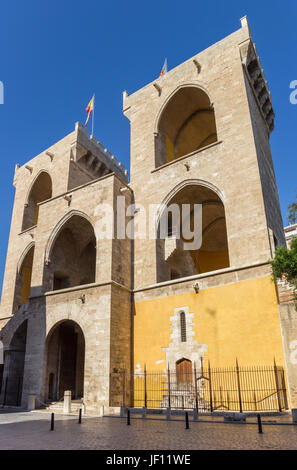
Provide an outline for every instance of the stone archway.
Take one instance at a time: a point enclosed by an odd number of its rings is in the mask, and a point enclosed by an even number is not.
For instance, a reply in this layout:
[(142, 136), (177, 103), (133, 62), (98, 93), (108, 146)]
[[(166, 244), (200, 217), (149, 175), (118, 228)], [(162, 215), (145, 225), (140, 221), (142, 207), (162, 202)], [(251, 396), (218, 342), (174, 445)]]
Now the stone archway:
[(9, 346), (5, 349), (2, 386), (1, 394), (2, 398), (2, 403), (5, 405), (20, 406), (22, 396), (25, 360), (27, 340), (27, 334), (28, 320), (24, 320), (16, 330), (12, 337)]
[(155, 134), (155, 165), (158, 167), (167, 163), (217, 142), (217, 133), (214, 109), (207, 92), (198, 86), (180, 86), (170, 97), (164, 106), (158, 118), (157, 128)]
[(84, 385), (84, 370), (85, 348), (85, 341), (83, 332), (79, 325), (75, 322), (71, 320), (66, 320), (61, 322), (53, 328), (49, 334), (47, 341), (47, 356), (46, 379), (46, 400), (58, 400), (63, 398), (65, 390), (72, 390), (72, 399), (78, 399), (83, 397)]
[(72, 287), (94, 283), (96, 279), (96, 237), (92, 223), (84, 216), (79, 213), (75, 212), (57, 225), (50, 239), (46, 251), (45, 260), (43, 285), (45, 290), (59, 290)]
[(51, 198), (52, 196), (52, 181), (50, 176), (47, 171), (42, 170), (37, 176), (34, 181), (30, 189), (30, 191), (26, 201), (24, 209), (22, 226), (22, 230), (26, 230), (31, 227), (37, 225), (38, 219), (39, 208), (38, 203), (42, 202)]
[(30, 294), (31, 286), (32, 268), (33, 264), (35, 245), (33, 241), (26, 249), (23, 254), (19, 262), (16, 278), (14, 296), (13, 308), (13, 312), (16, 312), (20, 307), (24, 303), (28, 302)]
[[(157, 283), (205, 273), (230, 267), (227, 228), (224, 203), (220, 195), (212, 185), (200, 181), (188, 180), (171, 192), (162, 204), (162, 211), (159, 215), (158, 221), (156, 247), (157, 275)], [(196, 234), (201, 241), (200, 247), (190, 249), (185, 246), (187, 239), (183, 237), (183, 226), (188, 225), (184, 222), (188, 222), (192, 232)], [(195, 210), (199, 205), (201, 209), (201, 222), (197, 216), (198, 225), (195, 229)], [(167, 230), (162, 234), (161, 226)], [(195, 239), (194, 234), (191, 242)]]

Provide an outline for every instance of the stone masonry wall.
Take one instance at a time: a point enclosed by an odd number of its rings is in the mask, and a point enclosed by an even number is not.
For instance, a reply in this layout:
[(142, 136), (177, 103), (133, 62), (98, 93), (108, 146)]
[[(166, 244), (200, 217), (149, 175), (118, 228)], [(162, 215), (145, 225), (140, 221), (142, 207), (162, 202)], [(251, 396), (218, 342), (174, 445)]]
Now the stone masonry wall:
[[(208, 185), (216, 191), (222, 198), (225, 208), (229, 250), (230, 266), (238, 267), (259, 262), (265, 262), (271, 257), (262, 188), (248, 100), (240, 55), (239, 45), (250, 37), (249, 29), (244, 27), (170, 71), (155, 81), (162, 90), (158, 93), (152, 82), (130, 96), (124, 95), (124, 114), (129, 118), (131, 125), (131, 185), (134, 191), (136, 204), (143, 204), (147, 210), (150, 204), (160, 204), (170, 194), (186, 183)], [(155, 135), (158, 130), (158, 120), (165, 105), (177, 89), (183, 86), (195, 86), (200, 87), (207, 92), (214, 107), (218, 138), (218, 143), (155, 169)], [(156, 283), (156, 244), (154, 240), (135, 240), (135, 266), (134, 275), (136, 288)], [(192, 59), (197, 60), (202, 66), (199, 74)]]

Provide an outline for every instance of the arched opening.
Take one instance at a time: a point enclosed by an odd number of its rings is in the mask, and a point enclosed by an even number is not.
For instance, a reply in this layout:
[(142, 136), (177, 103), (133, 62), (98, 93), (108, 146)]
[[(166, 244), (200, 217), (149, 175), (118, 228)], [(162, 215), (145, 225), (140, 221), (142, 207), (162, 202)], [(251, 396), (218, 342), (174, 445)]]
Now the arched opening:
[[(167, 202), (165, 210), (161, 214), (158, 231), (158, 236), (156, 245), (157, 267), (157, 282), (162, 282), (217, 270), (229, 267), (229, 258), (227, 232), (224, 206), (218, 194), (208, 187), (196, 184), (188, 184), (179, 191)], [(189, 249), (189, 239), (183, 237), (185, 226), (189, 226), (194, 234), (192, 240), (201, 236), (197, 249)], [(195, 205), (201, 204), (202, 209), (202, 221), (195, 217)], [(168, 231), (163, 237), (159, 226), (166, 226), (166, 218), (168, 222)], [(178, 209), (174, 211), (175, 215), (173, 219), (170, 208)], [(187, 217), (186, 207), (191, 216)], [(197, 219), (200, 225), (197, 226)]]
[(66, 390), (71, 390), (73, 399), (83, 398), (84, 378), (85, 341), (83, 332), (78, 324), (70, 320), (66, 320), (59, 324), (51, 331), (47, 341), (47, 363), (46, 386), (46, 400), (58, 400), (63, 397)]
[(14, 298), (13, 312), (17, 311), (21, 305), (29, 300), (31, 285), (32, 270), (34, 254), (34, 244), (28, 251), (23, 260), (21, 264), (20, 268), (17, 273), (16, 280)]
[(12, 338), (9, 346), (5, 351), (4, 377), (2, 390), (3, 396), (3, 402), (7, 405), (20, 406), (23, 386), (24, 369), (27, 337), (27, 319), (17, 329)]
[(93, 283), (95, 282), (96, 260), (96, 240), (93, 227), (87, 219), (81, 216), (73, 215), (62, 227), (59, 232), (51, 249), (50, 258), (50, 263), (45, 268), (45, 279), (44, 281), (46, 290), (56, 290)]
[(38, 203), (42, 202), (52, 197), (52, 181), (50, 176), (47, 172), (43, 171), (39, 175), (35, 181), (30, 191), (29, 196), (27, 202), (25, 206), (23, 217), (22, 230), (25, 230), (33, 226), (37, 225), (39, 208)]
[(176, 371), (177, 383), (178, 387), (182, 387), (186, 385), (191, 385), (193, 380), (192, 373), (192, 363), (189, 359), (182, 358), (176, 362)]
[(161, 114), (158, 125), (158, 131), (155, 144), (156, 158), (156, 167), (157, 167), (191, 153), (217, 141), (217, 134), (214, 110), (207, 94), (201, 88), (190, 86), (180, 88), (172, 97), (167, 104)]

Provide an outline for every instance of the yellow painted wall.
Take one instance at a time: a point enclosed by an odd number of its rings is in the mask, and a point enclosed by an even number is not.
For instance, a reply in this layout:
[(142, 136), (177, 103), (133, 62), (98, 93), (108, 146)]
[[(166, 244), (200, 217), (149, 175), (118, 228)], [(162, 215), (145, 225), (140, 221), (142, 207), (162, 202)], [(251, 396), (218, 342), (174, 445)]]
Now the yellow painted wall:
[(24, 303), (28, 301), (28, 298), (30, 294), (31, 284), (32, 269), (24, 266), (22, 269), (22, 282), (21, 299), (21, 303)]
[(166, 136), (166, 142), (167, 152), (168, 162), (170, 162), (174, 160), (174, 145), (173, 143), (167, 135)]
[(215, 252), (199, 250), (198, 255), (198, 273), (204, 273), (209, 272), (215, 270), (222, 269), (229, 266), (229, 258), (228, 251), (215, 251)]
[(199, 344), (207, 344), (207, 352), (205, 358), (210, 360), (212, 367), (234, 366), (237, 356), (240, 365), (273, 365), (274, 355), (278, 365), (284, 366), (282, 344), (275, 287), (270, 276), (203, 290), (198, 294), (192, 292), (135, 303), (134, 330), (134, 368), (139, 364), (142, 370), (146, 363), (147, 369), (159, 371), (166, 369), (166, 353), (161, 350), (168, 347), (170, 340), (170, 318), (174, 313), (175, 308), (188, 306), (190, 313), (194, 313), (194, 338)]
[(37, 201), (36, 204), (37, 204), (35, 209), (34, 222), (33, 221), (34, 225), (37, 225), (39, 213), (39, 208), (38, 203), (41, 201)]

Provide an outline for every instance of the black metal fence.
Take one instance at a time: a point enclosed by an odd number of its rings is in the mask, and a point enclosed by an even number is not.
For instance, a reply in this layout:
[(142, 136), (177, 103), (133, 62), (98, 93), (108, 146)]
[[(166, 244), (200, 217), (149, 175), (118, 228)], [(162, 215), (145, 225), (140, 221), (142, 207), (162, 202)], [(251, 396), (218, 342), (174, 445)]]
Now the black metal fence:
[[(198, 369), (194, 366), (192, 370), (180, 373), (176, 371), (156, 372), (145, 371), (141, 373), (134, 374), (132, 378), (132, 394), (129, 406), (138, 407), (154, 408), (191, 409), (196, 408), (198, 412), (211, 412), (219, 410), (224, 411), (280, 411), (288, 409), (288, 406), (284, 368), (276, 365), (270, 366), (240, 367), (236, 361), (235, 367), (220, 368), (202, 367)], [(129, 405), (124, 402), (124, 406)]]
[[(120, 406), (142, 408), (142, 407), (159, 409), (163, 408), (182, 409), (186, 410), (196, 408), (199, 413), (204, 413), (216, 411), (280, 411), (288, 409), (288, 405), (285, 378), (285, 373), (283, 367), (275, 365), (267, 366), (241, 367), (236, 361), (235, 367), (217, 368), (211, 368), (210, 363), (205, 367), (196, 368), (195, 363), (191, 369), (175, 370), (168, 370), (162, 372), (150, 371), (138, 372), (130, 375), (123, 369), (110, 375), (112, 406)], [(23, 377), (4, 377), (2, 384), (1, 398), (0, 405), (20, 406), (22, 393)]]

